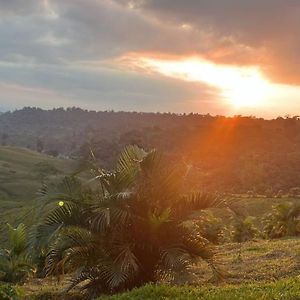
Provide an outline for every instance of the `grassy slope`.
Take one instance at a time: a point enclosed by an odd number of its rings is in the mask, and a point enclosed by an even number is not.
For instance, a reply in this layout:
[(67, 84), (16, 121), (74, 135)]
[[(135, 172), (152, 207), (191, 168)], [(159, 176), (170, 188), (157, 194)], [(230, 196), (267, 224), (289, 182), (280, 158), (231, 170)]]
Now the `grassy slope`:
[[(240, 244), (234, 243), (230, 243), (218, 246), (216, 249), (216, 260), (222, 268), (227, 274), (223, 282), (233, 284), (257, 281), (267, 281), (296, 276), (300, 274), (300, 238), (289, 238), (291, 239), (271, 240), (262, 240), (250, 241)], [(210, 270), (206, 264), (202, 262), (197, 265), (192, 271), (193, 275), (186, 279), (181, 276), (179, 283), (185, 283), (192, 282), (197, 284), (205, 282), (209, 280), (211, 275)], [(241, 246), (241, 259), (238, 258), (238, 253)]]
[(11, 147), (0, 147), (0, 224), (1, 232), (4, 228), (3, 224), (7, 222), (15, 223), (22, 221), (22, 217), (29, 211), (36, 198), (36, 193), (41, 186), (42, 182), (57, 174), (63, 174), (71, 172), (73, 164), (72, 161), (55, 158), (26, 149)]
[[(100, 300), (155, 299), (190, 299), (223, 300), (272, 299), (293, 300), (300, 299), (300, 262), (299, 258), (300, 252), (300, 239), (292, 238), (286, 239), (267, 241), (263, 240), (251, 241), (244, 243), (242, 247), (242, 260), (237, 259), (240, 245), (236, 243), (232, 243), (219, 246), (216, 250), (218, 262), (227, 274), (223, 282), (217, 285), (213, 285), (209, 283), (212, 274), (206, 263), (202, 262), (194, 267), (190, 275), (179, 274), (175, 282), (182, 286), (169, 286), (164, 284), (156, 286), (148, 286), (119, 295), (104, 297)], [(23, 287), (28, 298), (25, 299), (34, 299), (34, 295), (50, 294), (58, 296), (52, 299), (63, 299), (59, 293), (67, 282), (57, 285), (55, 279), (50, 278), (43, 281), (42, 287), (39, 280), (32, 280)]]
[(211, 272), (205, 263), (201, 263), (192, 270), (193, 275), (187, 276), (180, 275), (177, 281), (182, 284), (191, 284), (193, 285), (173, 286), (164, 285), (152, 286), (150, 285), (124, 294), (104, 297), (99, 298), (99, 300), (133, 300), (141, 299), (145, 300), (150, 299), (162, 300), (173, 299), (183, 300), (187, 299), (194, 300), (198, 299), (213, 300), (245, 300), (270, 299), (293, 300), (300, 299), (300, 238), (296, 239), (288, 239), (267, 241), (261, 240), (243, 243), (242, 250), (242, 260), (238, 259), (239, 244), (234, 243), (222, 245), (217, 248), (218, 257), (218, 261), (223, 268), (228, 274), (222, 283), (217, 286), (207, 283), (211, 276)]

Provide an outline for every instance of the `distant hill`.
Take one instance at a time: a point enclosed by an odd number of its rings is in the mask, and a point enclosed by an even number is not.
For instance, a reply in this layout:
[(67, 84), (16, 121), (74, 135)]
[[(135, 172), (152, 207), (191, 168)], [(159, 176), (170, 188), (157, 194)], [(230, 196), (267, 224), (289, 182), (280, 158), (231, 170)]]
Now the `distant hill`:
[(3, 231), (5, 222), (17, 223), (29, 213), (36, 198), (36, 193), (41, 186), (43, 181), (50, 180), (51, 177), (69, 173), (73, 170), (74, 162), (69, 160), (55, 158), (26, 149), (13, 147), (2, 147), (0, 149), (0, 227)]
[(108, 111), (104, 112), (88, 111), (77, 108), (45, 110), (27, 107), (13, 112), (6, 112), (0, 116), (0, 144), (22, 147), (47, 153), (54, 156), (61, 155), (77, 158), (89, 155), (91, 148), (101, 164), (107, 168), (113, 167), (120, 150), (127, 144), (136, 144), (147, 149), (157, 148), (169, 155), (170, 159), (183, 162), (189, 166), (191, 177), (190, 183), (197, 188), (233, 192), (245, 192), (252, 190), (259, 192), (277, 193), (281, 190), (287, 192), (292, 188), (300, 186), (300, 122), (299, 117), (282, 117), (272, 120), (266, 120), (253, 117), (243, 117), (239, 116), (231, 118), (226, 117), (195, 114), (147, 113)]

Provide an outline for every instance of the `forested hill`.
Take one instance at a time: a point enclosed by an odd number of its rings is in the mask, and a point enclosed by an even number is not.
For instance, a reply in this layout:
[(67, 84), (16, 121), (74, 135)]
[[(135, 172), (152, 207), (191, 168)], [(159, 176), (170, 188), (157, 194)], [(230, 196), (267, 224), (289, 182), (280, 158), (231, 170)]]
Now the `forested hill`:
[(147, 149), (158, 148), (169, 154), (171, 159), (183, 162), (191, 166), (191, 184), (209, 189), (231, 191), (235, 192), (253, 190), (260, 192), (278, 193), (279, 190), (287, 191), (292, 188), (300, 186), (300, 121), (298, 117), (292, 117), (278, 118), (274, 120), (265, 120), (252, 117), (243, 117), (227, 118), (219, 116), (202, 115), (194, 114), (185, 115), (150, 113), (120, 112), (102, 112), (88, 111), (77, 108), (45, 110), (34, 108), (26, 108), (12, 112), (8, 112), (0, 115), (0, 130), (1, 144), (6, 145), (26, 147), (53, 155), (63, 155), (75, 157), (85, 156), (91, 148), (104, 166), (112, 166), (121, 148), (128, 144), (137, 144)]

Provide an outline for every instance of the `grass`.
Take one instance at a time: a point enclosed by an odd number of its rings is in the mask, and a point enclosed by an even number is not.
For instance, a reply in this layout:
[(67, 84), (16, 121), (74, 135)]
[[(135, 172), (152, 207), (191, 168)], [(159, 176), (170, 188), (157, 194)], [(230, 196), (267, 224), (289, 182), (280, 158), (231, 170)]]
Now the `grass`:
[(52, 177), (61, 174), (65, 174), (71, 172), (74, 164), (71, 160), (60, 159), (51, 157), (37, 152), (22, 148), (3, 146), (0, 149), (0, 233), (1, 235), (0, 242), (3, 241), (3, 230), (5, 230), (4, 224), (8, 222), (14, 224), (25, 221), (23, 219), (30, 216), (30, 210), (36, 198), (36, 193), (41, 186), (43, 182), (48, 180)]
[[(290, 238), (289, 239), (271, 240), (272, 241), (263, 240), (251, 241), (243, 243), (242, 248), (242, 260), (238, 259), (238, 253), (240, 246), (238, 243), (231, 243), (218, 246), (216, 249), (217, 260), (222, 269), (227, 273), (223, 281), (213, 286), (210, 282), (212, 275), (211, 271), (207, 264), (201, 261), (186, 274), (181, 273), (168, 285), (163, 282), (159, 285), (151, 285), (119, 295), (102, 297), (101, 300), (151, 299), (208, 299), (230, 300), (241, 299), (280, 299), (284, 300), (293, 299), (300, 299), (300, 262), (299, 258), (300, 252), (300, 238)], [(23, 286), (27, 299), (35, 299), (36, 295), (52, 295), (59, 297), (61, 291), (67, 284), (67, 279), (60, 283), (54, 278), (48, 278), (44, 280), (33, 279)], [(52, 298), (55, 299), (64, 299), (62, 298)]]
[[(241, 244), (237, 243), (227, 243), (216, 247), (216, 260), (226, 275), (223, 283), (232, 284), (238, 284), (247, 282), (266, 281), (270, 281), (286, 278), (294, 277), (300, 274), (300, 238), (289, 238), (291, 239), (268, 240), (263, 240), (249, 241)], [(209, 282), (212, 277), (211, 271), (205, 262), (201, 261), (191, 269), (189, 273), (185, 274), (180, 274), (175, 278), (174, 283), (179, 284), (184, 284), (188, 283), (197, 284), (201, 284)], [(241, 246), (241, 260), (238, 255)]]
[(300, 279), (295, 278), (293, 279), (286, 279), (271, 283), (265, 283), (261, 284), (257, 283), (251, 284), (243, 284), (238, 286), (226, 285), (219, 287), (211, 286), (213, 285), (200, 287), (184, 286), (178, 287), (166, 285), (149, 285), (123, 294), (111, 296), (106, 296), (98, 298), (98, 300), (145, 300), (149, 299), (162, 300), (198, 300), (202, 299), (209, 300), (265, 300), (269, 299), (276, 300), (293, 300), (300, 299)]

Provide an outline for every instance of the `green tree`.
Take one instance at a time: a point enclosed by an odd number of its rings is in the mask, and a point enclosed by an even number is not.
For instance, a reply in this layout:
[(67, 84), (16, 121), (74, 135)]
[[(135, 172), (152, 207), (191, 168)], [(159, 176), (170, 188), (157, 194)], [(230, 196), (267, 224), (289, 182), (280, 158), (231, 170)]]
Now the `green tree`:
[(1, 136), (1, 144), (2, 146), (6, 146), (7, 145), (8, 135), (5, 133), (4, 132)]
[(43, 141), (39, 138), (38, 137), (36, 144), (36, 149), (38, 152), (42, 152), (44, 149), (44, 145)]
[[(89, 182), (89, 187), (82, 185), (76, 178), (66, 178), (60, 188), (45, 188), (42, 193), (46, 202), (46, 216), (37, 229), (37, 240), (41, 242), (51, 240), (50, 250), (47, 256), (46, 265), (47, 274), (60, 274), (66, 272), (75, 272), (70, 288), (84, 282), (83, 288), (88, 292), (90, 297), (106, 292), (115, 292), (157, 281), (165, 275), (184, 270), (201, 258), (209, 262), (216, 277), (220, 274), (214, 263), (214, 252), (208, 241), (201, 236), (192, 221), (192, 212), (223, 205), (223, 201), (215, 195), (200, 193), (184, 193), (184, 182), (186, 171), (183, 167), (167, 163), (157, 151), (146, 152), (140, 148), (131, 146), (126, 148), (123, 152), (114, 171), (109, 172), (96, 167), (92, 168), (93, 172), (93, 180)], [(52, 199), (56, 205), (54, 209)], [(47, 213), (52, 206), (52, 211)]]

